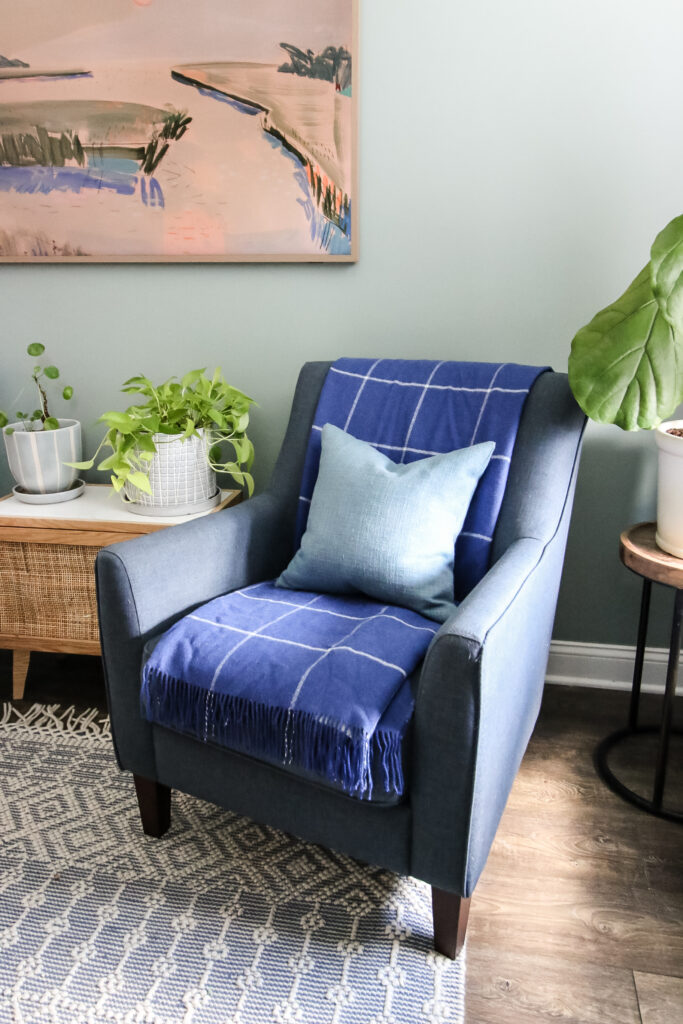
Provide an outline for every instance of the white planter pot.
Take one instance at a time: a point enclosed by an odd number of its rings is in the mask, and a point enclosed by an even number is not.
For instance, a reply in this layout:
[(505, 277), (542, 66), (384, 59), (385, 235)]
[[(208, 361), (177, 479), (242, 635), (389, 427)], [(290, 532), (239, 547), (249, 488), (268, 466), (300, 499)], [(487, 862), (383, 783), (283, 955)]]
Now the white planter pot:
[(663, 422), (655, 429), (655, 437), (658, 449), (658, 478), (656, 542), (658, 546), (668, 553), (683, 559), (683, 438), (667, 433), (668, 429), (673, 428), (683, 429), (683, 420)]
[(42, 424), (34, 425), (35, 429), (27, 430), (22, 422), (10, 424), (3, 432), (10, 470), (19, 487), (27, 493), (38, 494), (63, 493), (73, 485), (77, 478), (77, 470), (65, 465), (65, 461), (76, 462), (82, 459), (80, 422), (69, 419), (58, 419), (59, 428), (54, 430), (44, 430)]
[(130, 504), (130, 510), (144, 515), (161, 516), (191, 514), (211, 507), (221, 501), (215, 472), (211, 468), (208, 461), (208, 441), (202, 430), (199, 437), (191, 437), (182, 442), (180, 435), (154, 434), (153, 439), (158, 451), (149, 464), (149, 479), (152, 490), (151, 496), (131, 484), (125, 483), (125, 497)]

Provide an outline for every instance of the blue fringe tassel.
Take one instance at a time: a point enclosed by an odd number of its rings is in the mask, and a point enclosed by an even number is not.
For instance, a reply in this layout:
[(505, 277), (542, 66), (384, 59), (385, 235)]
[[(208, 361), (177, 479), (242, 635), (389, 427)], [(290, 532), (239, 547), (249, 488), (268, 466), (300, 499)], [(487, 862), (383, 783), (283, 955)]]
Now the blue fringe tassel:
[(385, 791), (401, 795), (404, 787), (400, 733), (376, 730), (372, 735), (325, 717), (316, 717), (307, 712), (275, 707), (242, 698), (207, 690), (159, 672), (148, 665), (144, 671), (141, 692), (141, 708), (147, 720), (188, 733), (205, 742), (212, 741), (257, 757), (267, 757), (285, 765), (292, 764), (337, 783), (349, 794), (368, 799), (372, 796), (372, 764), (381, 766)]

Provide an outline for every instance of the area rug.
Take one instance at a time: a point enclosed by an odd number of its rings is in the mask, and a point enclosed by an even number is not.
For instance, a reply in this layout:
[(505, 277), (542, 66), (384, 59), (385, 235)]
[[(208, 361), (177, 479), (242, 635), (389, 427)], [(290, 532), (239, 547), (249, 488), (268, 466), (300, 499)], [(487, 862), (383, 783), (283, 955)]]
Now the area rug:
[(94, 710), (83, 713), (37, 705), (21, 715), (8, 703), (0, 710), (0, 1022), (10, 1024), (323, 1024), (463, 1024), (465, 953), (454, 963), (432, 952), (430, 891), (427, 886), (357, 862), (184, 795), (173, 793), (172, 830), (158, 841), (142, 835), (131, 776), (118, 771), (106, 721)]

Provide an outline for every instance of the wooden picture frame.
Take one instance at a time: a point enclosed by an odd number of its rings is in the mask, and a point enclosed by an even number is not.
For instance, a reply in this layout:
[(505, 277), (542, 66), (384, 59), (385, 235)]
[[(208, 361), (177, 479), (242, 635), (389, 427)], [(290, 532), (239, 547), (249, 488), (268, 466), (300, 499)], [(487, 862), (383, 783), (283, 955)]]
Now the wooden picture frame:
[(358, 88), (358, 0), (148, 0), (50, 0), (39, 17), (15, 3), (5, 12), (0, 60), (0, 262), (352, 262), (358, 258)]

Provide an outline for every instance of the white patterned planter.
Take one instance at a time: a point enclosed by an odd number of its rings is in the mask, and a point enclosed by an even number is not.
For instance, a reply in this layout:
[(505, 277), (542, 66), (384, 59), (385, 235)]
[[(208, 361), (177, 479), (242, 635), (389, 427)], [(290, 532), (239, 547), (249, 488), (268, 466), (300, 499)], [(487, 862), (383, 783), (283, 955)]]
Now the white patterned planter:
[(20, 422), (11, 424), (3, 430), (4, 439), (10, 470), (19, 487), (26, 492), (32, 494), (62, 493), (70, 488), (77, 478), (77, 470), (65, 465), (65, 462), (77, 462), (81, 460), (81, 423), (70, 419), (58, 419), (59, 429), (45, 431), (40, 423), (29, 430)]
[(683, 559), (683, 438), (666, 432), (671, 428), (683, 429), (683, 420), (663, 422), (656, 428), (655, 437), (658, 449), (658, 487), (656, 544), (668, 553)]
[(181, 440), (182, 435), (154, 434), (153, 439), (158, 451), (149, 464), (149, 478), (152, 494), (147, 494), (129, 483), (125, 483), (125, 497), (131, 504), (131, 511), (146, 515), (159, 515), (163, 516), (189, 514), (209, 508), (218, 503), (220, 496), (216, 475), (209, 465), (208, 456), (209, 441), (204, 432), (200, 430), (200, 436)]

